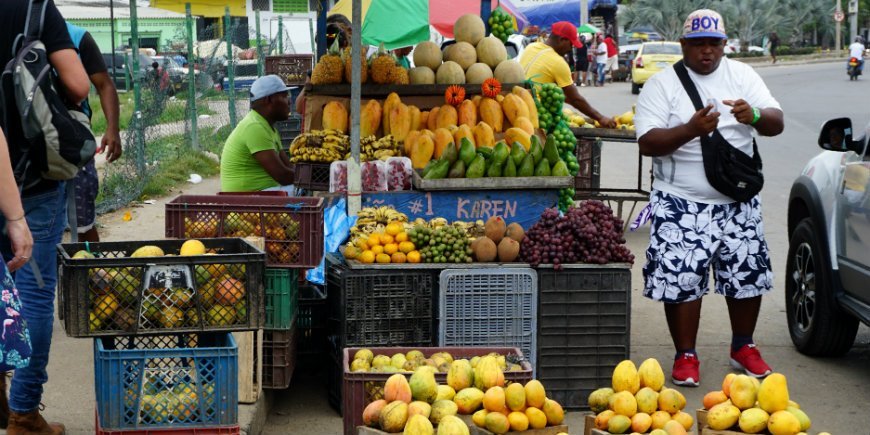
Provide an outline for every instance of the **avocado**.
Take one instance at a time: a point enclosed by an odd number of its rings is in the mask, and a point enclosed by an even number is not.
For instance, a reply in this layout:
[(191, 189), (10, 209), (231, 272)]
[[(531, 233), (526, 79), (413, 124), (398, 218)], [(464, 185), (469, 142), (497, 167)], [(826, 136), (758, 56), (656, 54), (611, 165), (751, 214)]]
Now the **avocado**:
[(499, 165), (503, 165), (510, 155), (510, 151), (505, 142), (500, 141), (496, 145), (493, 150), (493, 154), (491, 158), (493, 162)]
[(432, 168), (424, 177), (424, 179), (442, 179), (446, 177), (450, 168), (450, 162), (447, 160), (439, 160)]
[(565, 162), (560, 159), (551, 169), (551, 176), (569, 176), (571, 175), (569, 171)]
[(543, 158), (538, 164), (535, 169), (534, 176), (550, 176), (551, 174), (550, 166), (547, 158)]
[(555, 135), (550, 134), (547, 139), (543, 151), (543, 157), (547, 159), (550, 162), (557, 162), (559, 159), (559, 153), (557, 145), (556, 146)]
[(517, 168), (512, 158), (508, 158), (506, 162), (502, 171), (502, 177), (517, 177)]
[(456, 148), (455, 143), (451, 142), (445, 148), (442, 154), (440, 159), (449, 161), (451, 165), (456, 161), (457, 161), (459, 157), (458, 152)]
[(447, 177), (450, 178), (464, 178), (466, 171), (466, 166), (462, 160), (457, 160), (452, 166), (449, 171)]
[(488, 168), (485, 174), (489, 177), (502, 177), (502, 167), (503, 165), (493, 161)]
[(537, 136), (534, 134), (531, 138), (531, 143), (529, 151), (529, 154), (531, 154), (535, 162), (539, 162), (543, 157), (543, 149)]
[(515, 166), (519, 166), (527, 153), (524, 148), (520, 143), (515, 142), (511, 147), (511, 151), (510, 156), (511, 160), (514, 162)]
[(533, 158), (531, 154), (527, 154), (518, 169), (517, 173), (519, 177), (530, 177), (534, 175), (534, 163)]
[(474, 159), (477, 153), (476, 152), (475, 147), (468, 138), (463, 137), (461, 140), (458, 155), (459, 160), (462, 160), (466, 167), (470, 165)]
[(478, 154), (474, 159), (467, 169), (465, 175), (466, 178), (479, 178), (483, 177), (486, 169), (485, 164), (485, 158), (482, 154)]

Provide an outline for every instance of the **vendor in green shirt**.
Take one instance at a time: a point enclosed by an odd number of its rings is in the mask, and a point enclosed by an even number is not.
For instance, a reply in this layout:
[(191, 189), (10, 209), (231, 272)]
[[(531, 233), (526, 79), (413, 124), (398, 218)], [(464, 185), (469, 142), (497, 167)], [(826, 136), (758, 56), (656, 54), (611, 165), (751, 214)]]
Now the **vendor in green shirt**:
[(237, 126), (227, 139), (221, 157), (220, 171), (221, 179), (221, 190), (225, 192), (246, 192), (268, 190), (284, 190), (294, 195), (295, 191), (292, 185), (294, 177), (288, 153), (283, 150), (279, 134), (274, 127), (275, 123), (289, 119), (289, 89), (278, 75), (267, 75), (257, 79), (250, 88), (251, 111)]
[(410, 60), (407, 58), (412, 51), (414, 47), (413, 46), (405, 47), (393, 50), (393, 53), (396, 58), (399, 65), (406, 69), (411, 69)]

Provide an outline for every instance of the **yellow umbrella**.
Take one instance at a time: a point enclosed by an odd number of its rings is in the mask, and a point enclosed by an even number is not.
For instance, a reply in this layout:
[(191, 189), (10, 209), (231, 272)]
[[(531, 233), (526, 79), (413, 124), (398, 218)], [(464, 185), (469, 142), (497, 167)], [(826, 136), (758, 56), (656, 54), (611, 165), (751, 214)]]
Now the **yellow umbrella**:
[[(334, 14), (341, 14), (348, 18), (348, 20), (352, 21), (352, 6), (353, 0), (339, 0), (333, 7), (332, 9), (328, 11), (327, 16)], [(362, 5), (361, 18), (364, 23), (364, 21), (368, 10), (371, 4), (371, 0), (362, 0)]]

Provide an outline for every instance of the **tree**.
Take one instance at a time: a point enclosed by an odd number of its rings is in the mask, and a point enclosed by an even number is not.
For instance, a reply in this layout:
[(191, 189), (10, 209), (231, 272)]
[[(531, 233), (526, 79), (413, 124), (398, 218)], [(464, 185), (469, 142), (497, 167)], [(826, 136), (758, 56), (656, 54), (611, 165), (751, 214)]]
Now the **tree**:
[(624, 9), (620, 16), (620, 21), (625, 23), (626, 28), (647, 25), (652, 27), (667, 40), (676, 40), (682, 35), (684, 21), (688, 14), (697, 9), (706, 8), (716, 8), (721, 6), (722, 2), (707, 0), (634, 0)]

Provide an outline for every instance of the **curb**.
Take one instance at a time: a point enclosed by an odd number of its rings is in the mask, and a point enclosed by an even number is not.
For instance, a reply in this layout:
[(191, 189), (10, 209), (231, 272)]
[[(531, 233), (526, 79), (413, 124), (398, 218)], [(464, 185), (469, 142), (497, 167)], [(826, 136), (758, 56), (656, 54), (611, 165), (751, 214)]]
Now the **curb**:
[(249, 405), (239, 405), (239, 423), (241, 434), (246, 435), (260, 435), (264, 430), (268, 415), (272, 407), (273, 397), (271, 390), (263, 390), (256, 403)]
[(830, 57), (832, 58), (820, 58), (801, 60), (795, 60), (781, 61), (775, 64), (770, 63), (769, 58), (764, 59), (764, 62), (760, 61), (749, 61), (741, 59), (734, 59), (751, 66), (754, 68), (761, 68), (783, 66), (789, 66), (810, 64), (833, 63), (842, 61), (844, 59)]

